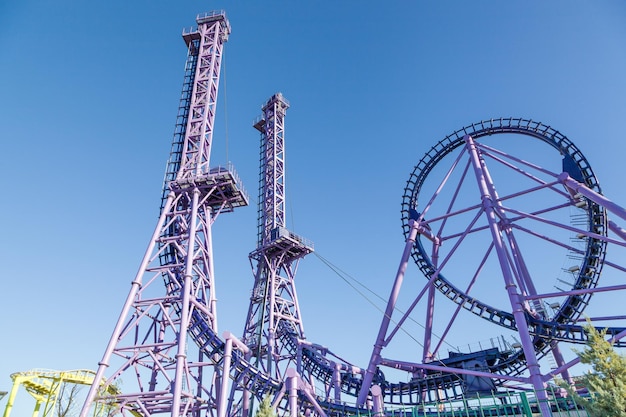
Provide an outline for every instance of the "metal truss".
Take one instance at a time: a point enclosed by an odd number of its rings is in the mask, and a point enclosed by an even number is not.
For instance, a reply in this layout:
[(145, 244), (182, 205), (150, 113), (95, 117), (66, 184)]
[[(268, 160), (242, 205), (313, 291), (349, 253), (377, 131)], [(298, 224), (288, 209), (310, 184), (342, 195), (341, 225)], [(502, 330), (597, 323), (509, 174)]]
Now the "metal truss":
[[(248, 357), (251, 363), (270, 378), (284, 382), (288, 368), (296, 369), (296, 355), (290, 344), (292, 338), (304, 339), (304, 329), (299, 307), (294, 278), (298, 261), (313, 251), (313, 244), (286, 229), (285, 224), (285, 171), (284, 148), (284, 117), (289, 104), (279, 92), (271, 97), (263, 107), (263, 115), (253, 126), (261, 132), (260, 179), (258, 221), (258, 248), (249, 255), (255, 275), (255, 279), (245, 326), (243, 341), (249, 349)], [(233, 386), (231, 398), (231, 412), (241, 409), (242, 416), (248, 414), (247, 398), (250, 394), (243, 380)], [(243, 405), (237, 406), (238, 401)]]
[(247, 196), (231, 166), (210, 168), (209, 164), (223, 46), (231, 30), (223, 11), (197, 17), (197, 29), (182, 34), (188, 48), (186, 74), (177, 125), (167, 171), (160, 217), (97, 371), (95, 381), (106, 377), (107, 385), (122, 379), (124, 393), (112, 396), (98, 395), (95, 384), (91, 387), (81, 413), (85, 417), (94, 401), (115, 402), (123, 414), (149, 416), (166, 413), (174, 417), (214, 414), (216, 409), (217, 387), (222, 377), (220, 352), (223, 344), (217, 336), (217, 318), (211, 228), (218, 215), (248, 204)]

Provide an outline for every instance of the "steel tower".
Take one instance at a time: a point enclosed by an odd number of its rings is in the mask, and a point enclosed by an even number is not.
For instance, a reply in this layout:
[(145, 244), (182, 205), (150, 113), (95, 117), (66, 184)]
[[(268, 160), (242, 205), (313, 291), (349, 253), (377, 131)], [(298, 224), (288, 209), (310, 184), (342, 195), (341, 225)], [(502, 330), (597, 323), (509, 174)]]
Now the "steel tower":
[(230, 32), (230, 25), (223, 12), (215, 12), (197, 17), (197, 28), (182, 34), (188, 49), (185, 78), (170, 157), (167, 168), (160, 216), (96, 374), (94, 382), (106, 377), (107, 385), (121, 383), (122, 395), (105, 396), (97, 384), (92, 385), (80, 415), (86, 417), (93, 402), (117, 403), (127, 413), (145, 416), (164, 414), (175, 416), (196, 416), (214, 414), (221, 371), (219, 365), (223, 343), (217, 336), (217, 322), (211, 227), (220, 214), (248, 204), (247, 197), (233, 169), (209, 166), (223, 47)]
[(284, 379), (286, 369), (295, 361), (295, 355), (286, 339), (293, 340), (291, 335), (304, 340), (304, 330), (297, 297), (294, 278), (299, 260), (313, 251), (312, 243), (289, 231), (285, 226), (285, 139), (284, 118), (289, 104), (281, 94), (277, 93), (270, 98), (262, 108), (263, 114), (253, 126), (261, 132), (258, 222), (258, 248), (248, 255), (254, 270), (255, 278), (244, 332), (243, 341), (251, 350), (251, 362), (279, 381)]

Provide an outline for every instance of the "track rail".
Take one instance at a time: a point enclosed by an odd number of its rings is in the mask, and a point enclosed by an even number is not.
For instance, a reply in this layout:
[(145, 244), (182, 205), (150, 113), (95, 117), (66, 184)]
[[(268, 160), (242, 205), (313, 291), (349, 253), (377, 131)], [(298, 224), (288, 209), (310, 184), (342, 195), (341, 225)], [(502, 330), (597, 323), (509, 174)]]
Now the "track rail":
[[(468, 134), (476, 138), (499, 133), (514, 133), (527, 135), (539, 139), (560, 151), (579, 171), (584, 184), (596, 192), (600, 192), (600, 186), (587, 161), (579, 150), (563, 135), (548, 126), (525, 119), (498, 119), (473, 124), (455, 132), (435, 145), (417, 165), (408, 183), (403, 200), (403, 227), (406, 235), (408, 228), (409, 211), (414, 208), (414, 202), (424, 180), (437, 162), (454, 149), (462, 145), (462, 137)], [(586, 343), (586, 336), (582, 326), (576, 324), (589, 300), (591, 293), (570, 296), (550, 321), (526, 315), (538, 358), (546, 355), (551, 341), (562, 341), (570, 343)], [(378, 374), (374, 382), (382, 387), (385, 402), (389, 404), (415, 404), (436, 400), (437, 391), (445, 391), (447, 398), (460, 398), (463, 394), (463, 380), (456, 374), (440, 372), (428, 372), (407, 382), (388, 382), (382, 373)], [(351, 397), (357, 395), (362, 385), (361, 374), (350, 371), (352, 364), (341, 364), (343, 369), (337, 379), (337, 363), (316, 350), (300, 343), (297, 336), (290, 329), (282, 328), (280, 337), (295, 357), (301, 351), (301, 372), (328, 386), (338, 382), (341, 392)], [(590, 237), (587, 238), (581, 267), (574, 284), (574, 289), (592, 289), (597, 286), (606, 250), (607, 219), (604, 208), (591, 201), (586, 201), (586, 215)], [(491, 306), (465, 294), (442, 275), (434, 283), (441, 293), (470, 312), (497, 325), (513, 330), (518, 330), (512, 313)], [(244, 384), (259, 396), (278, 392), (283, 388), (280, 381), (276, 381), (261, 373), (239, 354), (234, 359), (236, 366), (231, 378), (238, 384)], [(527, 370), (522, 349), (509, 351), (490, 367), (490, 372), (505, 375), (518, 375)], [(198, 330), (192, 331), (197, 344), (211, 355), (223, 349), (223, 342), (206, 327), (202, 318), (198, 317), (194, 322)], [(417, 240), (412, 256), (419, 269), (427, 276), (431, 276), (435, 271), (421, 240)], [(614, 337), (625, 328), (609, 327), (606, 334)], [(616, 341), (616, 346), (626, 346), (625, 341)], [(329, 399), (322, 396), (318, 399), (323, 403)]]
[[(564, 166), (575, 179), (597, 193), (601, 193), (600, 185), (587, 160), (579, 149), (565, 136), (549, 126), (531, 120), (519, 118), (502, 118), (487, 120), (472, 124), (458, 130), (447, 136), (432, 147), (418, 163), (407, 182), (402, 204), (402, 223), (404, 234), (408, 236), (411, 211), (416, 210), (418, 197), (424, 182), (433, 169), (444, 157), (465, 144), (464, 137), (468, 135), (475, 139), (493, 135), (510, 133), (529, 136), (540, 140), (560, 152), (563, 157)], [(575, 323), (581, 316), (592, 295), (592, 291), (581, 294), (567, 296), (557, 313), (549, 320), (527, 315), (527, 321), (533, 337), (533, 343), (538, 354), (543, 355), (550, 342), (554, 340), (578, 343), (585, 343), (586, 337), (583, 328)], [(426, 277), (437, 275), (433, 285), (445, 296), (466, 310), (490, 322), (512, 330), (518, 330), (513, 314), (491, 306), (467, 294), (456, 286), (442, 273), (437, 271), (425, 247), (423, 239), (419, 237), (411, 254), (417, 266)], [(606, 235), (608, 230), (606, 212), (604, 208), (591, 200), (584, 199), (587, 227), (585, 250), (581, 252), (582, 261), (572, 289), (592, 289), (596, 287), (601, 273), (607, 246)], [(493, 368), (496, 372), (515, 375), (520, 373), (526, 368), (520, 364), (524, 357), (520, 350), (509, 357), (509, 359)], [(607, 333), (614, 336), (624, 329), (610, 327)], [(574, 205), (578, 202), (573, 198), (570, 204)], [(622, 346), (625, 342), (617, 342), (617, 346)]]

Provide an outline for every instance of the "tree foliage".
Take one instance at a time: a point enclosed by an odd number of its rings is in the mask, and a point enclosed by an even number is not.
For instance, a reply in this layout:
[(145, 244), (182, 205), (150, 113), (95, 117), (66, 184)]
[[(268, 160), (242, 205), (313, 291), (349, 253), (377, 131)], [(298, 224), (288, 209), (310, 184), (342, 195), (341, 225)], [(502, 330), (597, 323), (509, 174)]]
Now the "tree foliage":
[(101, 417), (114, 417), (120, 415), (120, 406), (115, 395), (121, 394), (121, 379), (118, 379), (115, 383), (105, 386), (100, 386), (99, 395), (106, 398), (102, 401), (96, 403), (95, 407), (94, 416)]
[(260, 405), (255, 415), (255, 417), (275, 417), (275, 414), (271, 406), (270, 399), (266, 396), (260, 404)]
[(626, 357), (618, 354), (614, 349), (612, 343), (606, 340), (606, 330), (600, 332), (588, 321), (584, 328), (588, 337), (586, 349), (576, 352), (580, 359), (581, 363), (591, 365), (591, 370), (583, 375), (578, 381), (589, 390), (589, 398), (580, 397), (570, 386), (566, 388), (575, 401), (586, 409), (590, 417), (626, 417)]

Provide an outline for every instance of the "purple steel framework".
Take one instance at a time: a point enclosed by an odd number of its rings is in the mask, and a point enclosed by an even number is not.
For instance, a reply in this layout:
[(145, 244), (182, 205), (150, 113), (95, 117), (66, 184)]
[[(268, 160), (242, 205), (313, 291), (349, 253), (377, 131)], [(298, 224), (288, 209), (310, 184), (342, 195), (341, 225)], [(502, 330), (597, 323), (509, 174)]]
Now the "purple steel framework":
[[(93, 381), (106, 380), (106, 386), (92, 385), (80, 415), (86, 417), (94, 401), (119, 405), (124, 415), (245, 416), (251, 412), (251, 397), (274, 396), (273, 406), (293, 416), (311, 411), (322, 417), (369, 410), (382, 414), (385, 405), (416, 405), (435, 400), (455, 399), (514, 382), (533, 386), (540, 400), (546, 398), (544, 383), (559, 373), (565, 377), (577, 360), (566, 363), (559, 349), (559, 342), (585, 343), (587, 337), (578, 322), (593, 293), (626, 290), (626, 284), (597, 287), (603, 266), (626, 274), (626, 267), (605, 258), (608, 244), (626, 249), (626, 231), (608, 218), (608, 212), (626, 220), (626, 211), (600, 194), (599, 185), (585, 157), (565, 136), (544, 124), (522, 119), (489, 120), (460, 129), (435, 145), (419, 162), (408, 181), (403, 202), (403, 222), (406, 244), (367, 370), (355, 367), (322, 346), (306, 341), (293, 278), (300, 259), (313, 251), (313, 245), (285, 228), (284, 117), (288, 104), (280, 93), (270, 97), (256, 126), (261, 133), (258, 246), (249, 256), (255, 279), (242, 343), (228, 332), (218, 338), (211, 227), (218, 215), (249, 203), (233, 169), (209, 166), (222, 48), (231, 30), (223, 11), (197, 17), (198, 28), (182, 35), (188, 47), (185, 80), (169, 162), (167, 166), (160, 217)], [(459, 352), (442, 359), (438, 353), (462, 309), (518, 335), (520, 343), (471, 352)], [(570, 288), (556, 292), (545, 290), (534, 262), (529, 262), (527, 237), (567, 251), (578, 263), (567, 269), (572, 276)], [(382, 354), (426, 294), (426, 322), (421, 363), (383, 358)], [(561, 167), (532, 163), (488, 143), (488, 139), (502, 134), (529, 136), (557, 150), (563, 160)], [(410, 256), (428, 280), (399, 319), (393, 319)], [(476, 297), (480, 276), (500, 277), (507, 296), (490, 305)], [(436, 289), (457, 306), (435, 345), (435, 305)], [(389, 383), (379, 368), (385, 367), (411, 372), (413, 377), (409, 382)], [(625, 346), (626, 328), (609, 327), (606, 331), (617, 346)], [(551, 372), (542, 373), (539, 360), (551, 352), (557, 364)], [(500, 182), (502, 169), (518, 175), (513, 190)], [(124, 378), (123, 394), (104, 395), (106, 387)], [(342, 393), (355, 398), (357, 407), (346, 411)], [(477, 201), (470, 203), (463, 184), (471, 182)], [(462, 290), (449, 277), (468, 278)], [(459, 150), (446, 172), (438, 168)], [(576, 236), (571, 244), (562, 232)], [(560, 216), (569, 210), (570, 223)], [(549, 416), (551, 411), (544, 405), (542, 415)], [(229, 379), (234, 380), (228, 401)], [(471, 239), (483, 235), (487, 242)]]
[[(608, 265), (620, 273), (626, 272), (623, 266), (605, 260), (607, 244), (626, 247), (624, 230), (608, 219), (608, 211), (626, 220), (626, 211), (601, 195), (597, 180), (584, 156), (566, 137), (548, 126), (525, 119), (496, 119), (473, 124), (457, 131), (435, 145), (417, 165), (407, 184), (403, 204), (403, 222), (406, 244), (373, 351), (358, 394), (357, 404), (363, 405), (371, 394), (379, 393), (386, 402), (413, 403), (402, 395), (417, 392), (427, 396), (435, 388), (435, 396), (458, 397), (456, 387), (460, 387), (463, 395), (471, 395), (469, 378), (482, 379), (483, 385), (472, 388), (492, 390), (503, 383), (514, 382), (532, 385), (540, 401), (547, 399), (544, 383), (560, 372), (567, 380), (567, 370), (578, 361), (566, 363), (559, 349), (559, 342), (585, 343), (586, 335), (577, 323), (593, 292), (624, 290), (626, 285), (597, 288), (602, 267)], [(465, 309), (479, 317), (516, 333), (521, 343), (504, 351), (494, 348), (455, 354), (446, 359), (439, 358), (439, 351), (461, 309)], [(422, 362), (408, 362), (383, 358), (382, 353), (399, 331), (422, 298), (426, 293), (426, 321)], [(535, 138), (557, 150), (561, 157), (560, 166), (541, 166), (489, 145), (501, 134)], [(570, 254), (577, 264), (567, 270), (574, 275), (570, 289), (551, 293), (543, 284), (545, 274), (531, 258), (545, 247), (557, 248)], [(399, 318), (393, 319), (410, 256), (429, 281)], [(458, 305), (440, 335), (440, 342), (433, 347), (435, 288)], [(485, 274), (491, 288), (499, 274), (509, 304), (497, 300), (498, 308), (478, 299), (473, 290)], [(391, 385), (381, 391), (379, 369), (381, 365), (414, 373), (410, 383)], [(539, 358), (552, 352), (557, 364), (556, 370), (541, 373)], [(609, 327), (607, 332), (618, 346), (624, 346), (625, 328)], [(432, 389), (422, 382), (454, 374), (457, 380), (439, 381)], [(449, 278), (467, 276), (465, 289), (460, 289)], [(549, 407), (543, 402), (542, 415), (551, 416)], [(479, 192), (465, 192), (466, 184), (471, 187)], [(454, 157), (448, 166), (444, 162), (447, 156)], [(498, 182), (494, 178), (511, 182), (512, 186)], [(570, 243), (567, 233), (579, 243)], [(544, 156), (544, 152), (535, 152), (532, 156)], [(462, 252), (463, 245), (470, 246), (469, 251)], [(609, 230), (618, 238), (609, 237)]]
[[(251, 364), (258, 368), (262, 373), (278, 381), (285, 381), (287, 368), (297, 367), (296, 352), (291, 341), (305, 338), (294, 279), (298, 263), (302, 258), (313, 251), (313, 244), (285, 228), (285, 131), (284, 118), (289, 105), (280, 92), (270, 98), (262, 108), (263, 114), (253, 126), (261, 132), (259, 197), (258, 218), (258, 248), (249, 254), (255, 277), (242, 341), (250, 350), (248, 356)], [(250, 411), (244, 400), (241, 413), (245, 416)], [(246, 399), (249, 395), (248, 388), (244, 384), (242, 396)], [(234, 384), (233, 398), (242, 387)]]
[[(213, 413), (216, 408), (218, 382), (222, 376), (219, 365), (224, 344), (217, 336), (217, 318), (211, 228), (218, 215), (249, 203), (235, 172), (228, 168), (209, 166), (223, 45), (231, 30), (224, 12), (216, 12), (197, 17), (197, 29), (182, 33), (188, 49), (185, 81), (168, 168), (160, 217), (93, 381), (105, 379), (109, 385), (124, 376), (123, 394), (108, 398), (101, 396), (97, 383), (91, 387), (81, 413), (85, 417), (94, 401), (116, 402), (124, 413), (147, 416), (166, 413), (172, 416), (196, 416)], [(196, 343), (188, 343), (190, 336)]]

